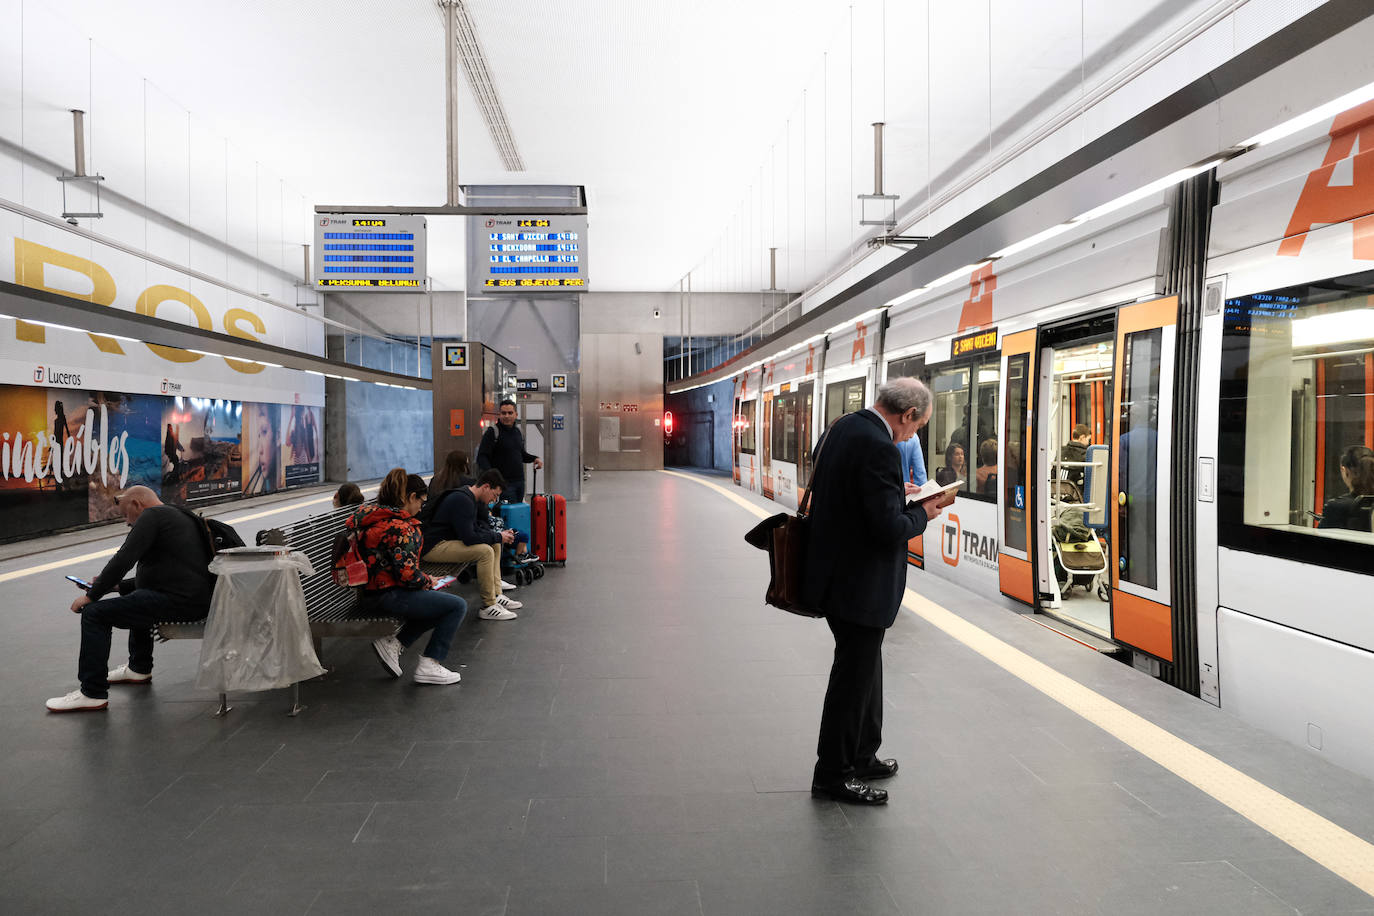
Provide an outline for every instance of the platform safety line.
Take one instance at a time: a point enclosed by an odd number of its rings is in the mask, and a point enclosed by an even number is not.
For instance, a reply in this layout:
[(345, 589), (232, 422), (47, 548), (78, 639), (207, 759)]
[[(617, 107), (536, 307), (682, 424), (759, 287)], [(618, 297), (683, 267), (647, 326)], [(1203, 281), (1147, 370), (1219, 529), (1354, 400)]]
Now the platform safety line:
[[(1, 583), (114, 555), (118, 548), (108, 548), (103, 550), (75, 556), (1, 574), (0, 579)], [(236, 524), (318, 504), (332, 501), (333, 493), (328, 496), (301, 502), (291, 501), (284, 503), (279, 507), (235, 518), (221, 519), (231, 524)], [(364, 494), (374, 491), (378, 488), (374, 486), (361, 489)]]
[[(965, 619), (907, 588), (902, 606), (1014, 676), (1084, 718), (1194, 786), (1369, 895), (1374, 897), (1374, 846), (1368, 842), (1273, 789), (1012, 646)], [(771, 514), (717, 484), (684, 473), (663, 471), (713, 489), (762, 519)]]

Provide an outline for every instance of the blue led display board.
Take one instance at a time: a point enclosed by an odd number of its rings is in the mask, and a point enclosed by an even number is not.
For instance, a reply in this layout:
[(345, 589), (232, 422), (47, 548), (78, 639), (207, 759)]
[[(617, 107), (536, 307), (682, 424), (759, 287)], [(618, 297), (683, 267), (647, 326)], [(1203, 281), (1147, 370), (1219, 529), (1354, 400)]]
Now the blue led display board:
[(468, 287), (471, 294), (497, 295), (509, 292), (562, 291), (584, 291), (588, 288), (587, 233), (587, 218), (582, 216), (515, 217), (510, 216), (469, 217), (468, 224)]
[(316, 214), (315, 227), (314, 267), (316, 289), (352, 289), (372, 291), (420, 292), (426, 289), (427, 224), (423, 215)]

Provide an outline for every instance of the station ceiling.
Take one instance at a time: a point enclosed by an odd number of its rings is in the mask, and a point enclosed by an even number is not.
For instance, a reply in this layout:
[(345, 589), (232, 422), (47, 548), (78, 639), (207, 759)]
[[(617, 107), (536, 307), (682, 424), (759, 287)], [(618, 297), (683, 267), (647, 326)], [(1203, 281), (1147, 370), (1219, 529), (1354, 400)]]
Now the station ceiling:
[[(988, 0), (958, 6), (894, 0), (468, 0), (467, 7), (525, 170), (508, 172), (464, 79), (458, 160), (464, 184), (553, 183), (587, 187), (592, 283), (600, 290), (675, 290), (688, 270), (699, 270), (694, 288), (754, 291), (765, 285), (766, 248), (775, 243), (788, 266), (780, 285), (799, 289), (870, 230), (857, 225), (853, 194), (872, 191), (871, 121), (889, 122), (888, 191), (911, 196), (1001, 125), (1062, 100), (1065, 85), (1105, 77), (1121, 61), (1212, 3), (1207, 0)], [(444, 203), (444, 43), (433, 0), (248, 0), (231, 4), (199, 0), (66, 0), (61, 15), (315, 203), (434, 205)], [(431, 219), (430, 270), (438, 290), (464, 287), (461, 219)]]

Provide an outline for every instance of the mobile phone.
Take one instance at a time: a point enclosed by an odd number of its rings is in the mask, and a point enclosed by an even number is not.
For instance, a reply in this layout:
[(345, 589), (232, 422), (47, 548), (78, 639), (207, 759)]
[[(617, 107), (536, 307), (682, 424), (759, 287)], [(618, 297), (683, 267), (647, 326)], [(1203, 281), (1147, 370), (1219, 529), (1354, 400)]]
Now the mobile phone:
[(432, 590), (441, 590), (446, 588), (457, 580), (456, 576), (447, 575), (434, 578), (432, 586)]
[(76, 576), (69, 575), (64, 577), (78, 586), (83, 590), (89, 590), (91, 586), (89, 582)]

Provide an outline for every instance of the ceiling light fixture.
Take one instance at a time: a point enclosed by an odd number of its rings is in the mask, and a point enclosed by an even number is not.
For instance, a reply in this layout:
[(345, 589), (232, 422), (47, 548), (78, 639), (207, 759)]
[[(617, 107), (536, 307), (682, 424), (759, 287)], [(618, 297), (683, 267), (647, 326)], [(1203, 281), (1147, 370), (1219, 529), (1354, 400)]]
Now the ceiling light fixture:
[(1374, 83), (1370, 83), (1299, 115), (1241, 142), (1239, 146), (1246, 150), (1252, 149), (1285, 138), (1306, 128), (1322, 122), (1367, 101), (1374, 99)]

